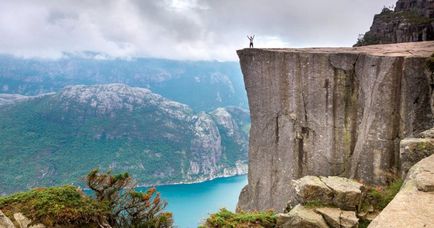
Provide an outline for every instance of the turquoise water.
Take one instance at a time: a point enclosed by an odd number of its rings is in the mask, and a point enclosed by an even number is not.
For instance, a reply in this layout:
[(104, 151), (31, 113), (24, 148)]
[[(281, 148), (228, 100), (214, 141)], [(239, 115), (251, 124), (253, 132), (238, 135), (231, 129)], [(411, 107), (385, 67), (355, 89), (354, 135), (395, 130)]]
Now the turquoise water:
[[(233, 211), (235, 209), (240, 191), (247, 183), (247, 176), (239, 176), (224, 178), (219, 178), (211, 181), (207, 181), (202, 183), (159, 186), (156, 189), (161, 193), (161, 197), (168, 202), (167, 210), (172, 212), (174, 215), (175, 225), (180, 228), (189, 228), (196, 227), (211, 213), (217, 212), (221, 208), (226, 208)], [(138, 190), (146, 191), (146, 188), (139, 188)]]

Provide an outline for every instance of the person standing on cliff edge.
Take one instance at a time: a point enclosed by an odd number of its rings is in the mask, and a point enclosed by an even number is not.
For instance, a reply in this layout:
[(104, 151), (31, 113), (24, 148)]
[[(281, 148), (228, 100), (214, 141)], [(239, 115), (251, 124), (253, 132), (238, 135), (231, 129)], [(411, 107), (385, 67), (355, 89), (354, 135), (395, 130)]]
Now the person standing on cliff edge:
[(249, 38), (250, 43), (249, 47), (252, 48), (253, 48), (253, 42), (255, 35), (251, 36), (247, 35), (248, 40)]

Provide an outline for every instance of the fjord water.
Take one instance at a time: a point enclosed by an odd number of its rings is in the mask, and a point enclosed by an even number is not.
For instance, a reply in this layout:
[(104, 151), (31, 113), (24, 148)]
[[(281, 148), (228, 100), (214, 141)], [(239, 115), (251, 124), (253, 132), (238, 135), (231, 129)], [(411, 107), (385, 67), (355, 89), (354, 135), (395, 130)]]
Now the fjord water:
[[(220, 178), (196, 184), (184, 184), (172, 185), (158, 186), (157, 190), (161, 193), (161, 197), (168, 202), (167, 211), (171, 211), (174, 215), (175, 225), (180, 228), (188, 228), (197, 227), (211, 213), (217, 212), (221, 208), (225, 208), (234, 211), (237, 203), (239, 194), (241, 190), (247, 183), (247, 176), (243, 175), (244, 176), (237, 176), (224, 178)], [(144, 191), (148, 188), (138, 188), (139, 191)]]

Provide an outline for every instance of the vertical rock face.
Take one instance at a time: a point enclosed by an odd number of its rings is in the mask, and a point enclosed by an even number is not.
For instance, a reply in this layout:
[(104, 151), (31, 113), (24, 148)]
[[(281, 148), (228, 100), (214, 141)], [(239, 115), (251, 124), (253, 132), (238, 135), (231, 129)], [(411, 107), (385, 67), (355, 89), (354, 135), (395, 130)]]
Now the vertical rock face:
[(360, 38), (356, 46), (360, 46), (374, 44), (382, 44), (406, 42), (427, 41), (434, 40), (434, 0), (398, 0), (398, 1), (394, 10), (386, 8), (379, 14), (375, 15), (373, 23), (369, 31), (365, 34), (363, 38)]
[(306, 175), (337, 175), (355, 178), (371, 183), (380, 183), (386, 181), (388, 174), (398, 167), (399, 147), (399, 140), (403, 138), (431, 127), (433, 122), (430, 103), (432, 80), (425, 67), (425, 60), (434, 50), (434, 42), (415, 43), (372, 46), (357, 48), (289, 49), (246, 49), (238, 51), (248, 96), (251, 115), (251, 123), (249, 155), (249, 184), (243, 189), (239, 199), (238, 208), (243, 210), (264, 209), (272, 208), (278, 211), (283, 210), (291, 195), (288, 190), (290, 181)]

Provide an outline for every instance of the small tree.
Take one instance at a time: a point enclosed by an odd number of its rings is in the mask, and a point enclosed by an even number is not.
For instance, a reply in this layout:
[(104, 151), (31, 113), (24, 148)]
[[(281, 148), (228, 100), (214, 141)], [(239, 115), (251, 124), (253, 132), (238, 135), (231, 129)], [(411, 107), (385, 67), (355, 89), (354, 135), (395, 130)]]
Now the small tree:
[(172, 214), (167, 212), (162, 212), (167, 205), (165, 201), (161, 200), (160, 195), (154, 187), (149, 189), (145, 192), (138, 192), (133, 189), (136, 185), (131, 177), (127, 173), (116, 175), (112, 175), (110, 171), (103, 173), (97, 169), (93, 169), (87, 176), (86, 181), (89, 188), (95, 192), (95, 196), (98, 201), (106, 203), (110, 206), (111, 210), (110, 216), (108, 220), (111, 225), (117, 227), (137, 227), (162, 228), (171, 227), (173, 223)]

